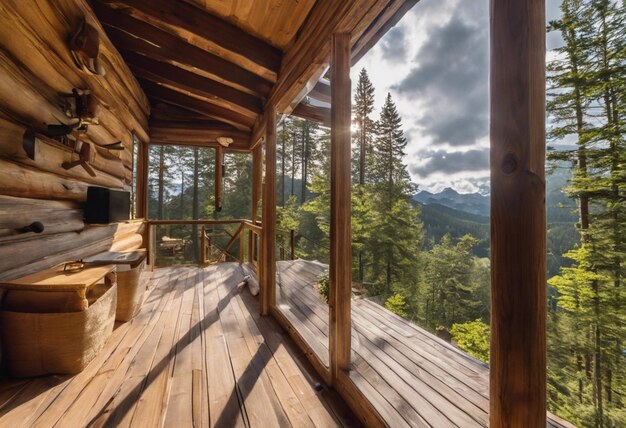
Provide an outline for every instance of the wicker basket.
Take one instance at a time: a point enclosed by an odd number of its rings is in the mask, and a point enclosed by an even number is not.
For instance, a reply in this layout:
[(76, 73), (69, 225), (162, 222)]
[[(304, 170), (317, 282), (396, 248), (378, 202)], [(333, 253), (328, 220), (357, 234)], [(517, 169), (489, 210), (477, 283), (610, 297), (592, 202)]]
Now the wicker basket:
[(146, 253), (144, 249), (121, 252), (104, 252), (84, 260), (92, 265), (109, 265), (114, 264), (117, 268), (117, 278), (118, 292), (116, 316), (116, 320), (124, 322), (130, 321), (137, 312), (142, 303), (147, 281), (145, 280), (144, 275), (146, 263)]
[(83, 370), (87, 365), (102, 349), (113, 330), (117, 298), (117, 287), (114, 282), (110, 287), (98, 286), (103, 294), (89, 296), (94, 302), (84, 311), (61, 313), (29, 313), (0, 310), (0, 323), (2, 332), (3, 356), (7, 369), (13, 377), (27, 377), (48, 374), (74, 374)]
[(116, 320), (125, 322), (132, 319), (140, 307), (143, 300), (145, 289), (145, 281), (142, 280), (143, 271), (145, 270), (145, 259), (138, 266), (125, 271), (119, 265), (117, 278), (118, 284), (118, 297), (116, 315)]

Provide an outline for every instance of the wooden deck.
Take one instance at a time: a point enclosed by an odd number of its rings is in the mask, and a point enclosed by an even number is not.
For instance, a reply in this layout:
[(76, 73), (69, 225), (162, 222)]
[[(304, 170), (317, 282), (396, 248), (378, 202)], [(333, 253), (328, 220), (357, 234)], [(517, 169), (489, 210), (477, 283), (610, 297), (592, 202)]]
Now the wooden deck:
[(77, 376), (50, 376), (26, 380), (1, 380), (0, 385), (0, 426), (29, 427), (133, 426), (140, 427), (261, 426), (265, 427), (292, 426), (304, 427), (353, 426), (358, 425), (338, 395), (325, 387), (315, 388), (319, 381), (303, 355), (275, 321), (268, 317), (260, 317), (258, 303), (248, 292), (237, 294), (236, 285), (242, 278), (241, 268), (235, 264), (221, 264), (204, 270), (195, 268), (170, 268), (155, 270), (149, 293), (140, 313), (130, 322), (117, 326), (102, 352)]
[[(350, 372), (350, 378), (373, 405), (390, 427), (419, 426), (448, 427), (488, 427), (488, 367), (478, 360), (364, 297), (352, 300), (352, 316), (353, 368)], [(327, 267), (320, 263), (298, 260), (278, 262), (278, 279), (277, 304), (283, 313), (322, 361), (328, 364), (328, 307), (322, 300), (313, 286)], [(549, 414), (549, 427), (573, 427), (569, 423)]]

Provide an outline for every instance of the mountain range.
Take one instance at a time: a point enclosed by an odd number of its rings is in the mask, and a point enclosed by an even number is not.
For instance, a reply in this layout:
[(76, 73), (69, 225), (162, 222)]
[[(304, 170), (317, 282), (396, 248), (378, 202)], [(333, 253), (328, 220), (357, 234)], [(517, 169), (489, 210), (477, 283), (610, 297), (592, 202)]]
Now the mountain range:
[[(450, 234), (454, 240), (469, 233), (480, 240), (474, 250), (474, 254), (479, 257), (487, 257), (489, 252), (490, 202), (487, 188), (475, 193), (462, 194), (449, 187), (437, 193), (422, 191), (412, 197), (413, 202), (421, 207), (421, 219), (424, 225), (427, 249), (437, 242), (446, 234)], [(564, 190), (571, 176), (571, 170), (566, 164), (556, 164), (546, 176), (546, 205), (548, 225), (548, 261), (549, 273), (552, 275), (558, 272), (558, 267), (570, 263), (561, 256), (568, 249), (572, 247), (579, 241), (575, 226), (577, 219), (575, 201), (567, 196)]]

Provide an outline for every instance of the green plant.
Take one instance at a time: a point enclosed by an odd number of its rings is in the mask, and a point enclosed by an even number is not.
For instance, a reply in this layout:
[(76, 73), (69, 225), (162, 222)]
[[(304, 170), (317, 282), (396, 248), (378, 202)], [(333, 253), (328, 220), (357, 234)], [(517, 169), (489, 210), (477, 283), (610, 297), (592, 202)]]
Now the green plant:
[(477, 320), (460, 324), (453, 324), (450, 330), (453, 339), (458, 345), (463, 350), (486, 363), (489, 363), (489, 342), (490, 330), (489, 326), (479, 319)]
[(326, 303), (328, 303), (329, 299), (329, 277), (328, 272), (325, 272), (325, 273), (321, 275), (318, 281), (318, 290), (320, 295), (322, 299)]
[(396, 293), (387, 299), (384, 304), (385, 308), (398, 315), (402, 317), (406, 318), (408, 315), (406, 311), (406, 301), (404, 296), (400, 293)]

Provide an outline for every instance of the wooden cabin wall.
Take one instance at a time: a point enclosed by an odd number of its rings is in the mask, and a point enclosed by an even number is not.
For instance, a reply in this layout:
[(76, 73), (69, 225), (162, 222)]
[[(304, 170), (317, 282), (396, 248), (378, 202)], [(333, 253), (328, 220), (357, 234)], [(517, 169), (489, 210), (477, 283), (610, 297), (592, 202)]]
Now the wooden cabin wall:
[[(146, 143), (148, 139), (149, 102), (121, 57), (105, 34), (86, 0), (7, 0), (0, 2), (0, 280), (12, 279), (68, 261), (78, 259), (104, 251), (133, 249), (143, 246), (144, 221), (137, 221), (99, 226), (89, 226), (84, 223), (82, 208), (88, 185), (129, 190), (132, 178), (132, 148), (133, 134)], [(73, 88), (87, 89), (98, 98), (100, 106), (99, 125), (90, 125), (82, 139), (91, 143), (96, 152), (92, 165), (97, 177), (91, 177), (80, 165), (67, 171), (60, 164), (78, 159), (78, 154), (62, 144), (42, 136), (37, 138), (34, 160), (28, 157), (22, 146), (23, 133), (28, 127), (41, 131), (49, 124), (70, 123), (62, 109), (62, 94), (70, 94)], [(79, 69), (73, 61), (68, 43), (83, 17), (100, 32), (100, 60), (105, 70), (105, 76), (93, 75)], [(19, 229), (36, 221), (43, 222), (44, 233), (15, 233)], [(101, 146), (121, 141), (126, 149), (122, 151), (109, 151)]]

